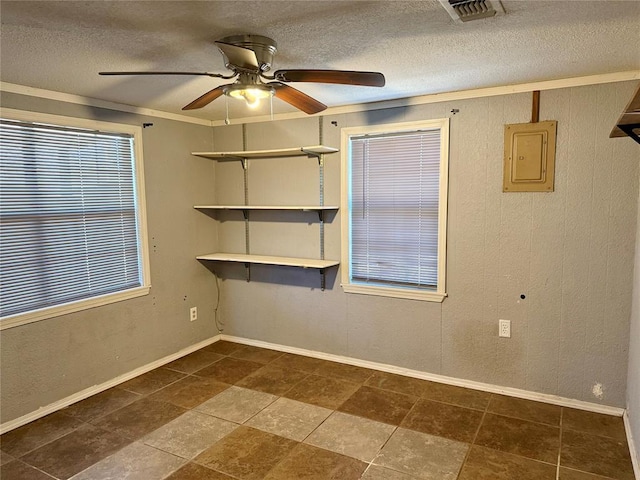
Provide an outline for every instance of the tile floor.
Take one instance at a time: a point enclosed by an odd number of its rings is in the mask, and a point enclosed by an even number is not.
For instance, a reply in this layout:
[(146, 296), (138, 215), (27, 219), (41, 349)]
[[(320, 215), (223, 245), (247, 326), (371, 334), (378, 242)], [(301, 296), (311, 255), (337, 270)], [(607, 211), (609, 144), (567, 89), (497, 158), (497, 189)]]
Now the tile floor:
[(622, 420), (618, 418), (404, 377), (341, 364), (221, 341), (155, 370), (1, 436), (0, 476), (3, 480), (100, 479), (157, 480), (296, 480), (300, 479), (431, 480), (597, 480), (634, 478)]

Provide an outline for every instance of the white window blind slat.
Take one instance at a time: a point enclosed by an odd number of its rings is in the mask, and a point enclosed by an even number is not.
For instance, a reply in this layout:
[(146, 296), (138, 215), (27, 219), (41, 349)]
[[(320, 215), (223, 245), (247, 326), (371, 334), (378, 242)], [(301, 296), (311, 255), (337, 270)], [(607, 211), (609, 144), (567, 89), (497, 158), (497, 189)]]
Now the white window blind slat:
[(134, 144), (132, 135), (100, 132), (52, 125), (43, 125), (2, 119), (0, 127), (0, 279), (2, 290), (0, 316), (4, 317), (139, 287), (143, 283), (136, 200)]
[(354, 136), (350, 138), (350, 253), (351, 281), (355, 283), (398, 286), (423, 289), (434, 289), (438, 284), (438, 262), (439, 189), (441, 152), (441, 134), (439, 129), (378, 135)]

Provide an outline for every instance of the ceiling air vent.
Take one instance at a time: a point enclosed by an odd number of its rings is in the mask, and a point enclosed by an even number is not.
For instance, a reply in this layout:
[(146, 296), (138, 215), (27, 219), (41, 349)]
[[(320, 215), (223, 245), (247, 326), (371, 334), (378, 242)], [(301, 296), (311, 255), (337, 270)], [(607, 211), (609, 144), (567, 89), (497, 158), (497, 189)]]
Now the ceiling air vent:
[(504, 14), (504, 8), (499, 0), (439, 0), (452, 18), (457, 22), (465, 22), (494, 16)]

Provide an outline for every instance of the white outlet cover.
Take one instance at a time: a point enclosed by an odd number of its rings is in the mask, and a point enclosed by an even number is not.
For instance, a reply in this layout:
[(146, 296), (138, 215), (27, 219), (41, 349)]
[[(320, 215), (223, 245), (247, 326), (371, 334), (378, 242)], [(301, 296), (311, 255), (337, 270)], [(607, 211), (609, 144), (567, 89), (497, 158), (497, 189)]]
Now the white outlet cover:
[(511, 336), (511, 321), (509, 320), (500, 319), (499, 322), (499, 337), (510, 338)]

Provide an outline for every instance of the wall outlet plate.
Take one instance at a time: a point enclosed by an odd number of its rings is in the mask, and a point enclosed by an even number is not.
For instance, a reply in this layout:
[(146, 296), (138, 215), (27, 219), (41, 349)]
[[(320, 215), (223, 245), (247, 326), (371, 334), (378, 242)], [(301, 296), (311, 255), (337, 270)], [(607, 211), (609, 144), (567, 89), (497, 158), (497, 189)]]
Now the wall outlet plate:
[(197, 320), (197, 307), (191, 307), (190, 310), (190, 321), (194, 321)]
[(500, 319), (499, 322), (499, 337), (511, 338), (511, 321), (509, 320)]

